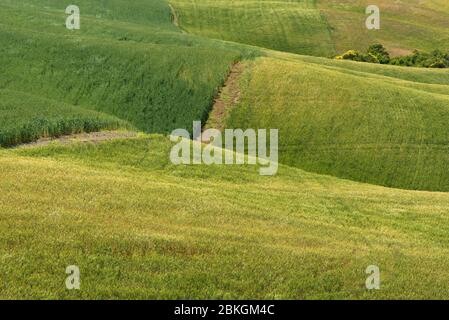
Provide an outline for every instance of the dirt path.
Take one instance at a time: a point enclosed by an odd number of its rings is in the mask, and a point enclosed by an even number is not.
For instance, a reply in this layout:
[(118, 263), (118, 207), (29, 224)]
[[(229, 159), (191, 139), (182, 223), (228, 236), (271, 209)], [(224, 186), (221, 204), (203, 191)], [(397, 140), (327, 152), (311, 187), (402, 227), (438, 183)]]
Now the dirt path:
[(46, 146), (54, 142), (57, 142), (65, 145), (73, 143), (99, 143), (101, 142), (116, 139), (137, 137), (137, 132), (121, 131), (100, 131), (102, 132), (97, 132), (76, 134), (58, 137), (59, 138), (42, 138), (34, 142), (29, 143), (20, 145), (15, 148), (31, 148), (35, 147)]
[(177, 27), (179, 27), (179, 22), (177, 14), (174, 8), (171, 4), (168, 4), (169, 7), (171, 11), (172, 19), (173, 24)]
[(168, 5), (170, 9), (172, 18), (172, 22), (181, 32), (187, 34), (185, 33), (189, 33), (181, 27), (179, 22), (179, 18), (177, 13), (174, 7), (170, 4), (168, 4)]
[(239, 85), (239, 81), (245, 69), (245, 65), (243, 62), (239, 62), (234, 64), (224, 85), (220, 90), (216, 99), (215, 99), (213, 107), (208, 120), (206, 124), (203, 129), (213, 128), (222, 131), (225, 127), (225, 121), (227, 116), (232, 108), (237, 105), (240, 100), (241, 94)]

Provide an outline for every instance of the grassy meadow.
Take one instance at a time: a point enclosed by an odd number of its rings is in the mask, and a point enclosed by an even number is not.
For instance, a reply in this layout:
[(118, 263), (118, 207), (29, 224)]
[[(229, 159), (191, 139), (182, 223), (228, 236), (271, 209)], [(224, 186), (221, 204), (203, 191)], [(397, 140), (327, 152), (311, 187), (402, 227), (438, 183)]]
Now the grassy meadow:
[(176, 11), (180, 25), (185, 31), (207, 37), (232, 41), (282, 51), (319, 56), (329, 56), (335, 53), (334, 47), (326, 21), (317, 8), (315, 0), (275, 1), (256, 1), (240, 0), (236, 1), (216, 0), (170, 0)]
[[(169, 0), (179, 14), (179, 21), (182, 28), (192, 33), (214, 38), (250, 44), (281, 51), (318, 56), (333, 56), (351, 49), (366, 50), (369, 45), (381, 42), (394, 56), (407, 54), (416, 49), (430, 51), (437, 49), (445, 50), (449, 41), (449, 5), (446, 0), (434, 0), (430, 1), (412, 0), (401, 1), (381, 0), (374, 2), (367, 0), (291, 0), (269, 1), (265, 0), (255, 1), (244, 0), (232, 1), (202, 0)], [(374, 31), (367, 30), (365, 23), (368, 16), (365, 11), (368, 6), (374, 4), (379, 7), (381, 15), (381, 29)]]
[[(0, 158), (2, 170), (0, 201), (1, 274), (0, 293), (1, 298), (103, 298), (107, 299), (126, 298), (151, 299), (177, 298), (326, 299), (348, 298), (369, 299), (392, 298), (447, 298), (448, 267), (449, 197), (447, 193), (418, 192), (390, 189), (310, 173), (282, 165), (276, 177), (261, 177), (253, 166), (173, 166), (167, 157), (171, 144), (165, 136), (141, 136), (137, 138), (95, 144), (54, 145), (38, 148), (3, 151)], [(373, 263), (382, 267), (382, 290), (370, 292), (365, 289), (365, 268)], [(79, 265), (82, 279), (80, 291), (67, 291), (64, 286), (66, 265)]]
[[(391, 77), (374, 76), (364, 73), (360, 74), (308, 64), (301, 61), (282, 61), (264, 58), (249, 64), (241, 82), (242, 100), (231, 111), (226, 121), (226, 127), (241, 128), (278, 128), (280, 132), (280, 162), (299, 167), (312, 172), (323, 173), (350, 179), (399, 188), (441, 191), (449, 191), (449, 149), (448, 142), (449, 96), (433, 91), (444, 90), (449, 93), (449, 85), (438, 85), (436, 90), (429, 89), (429, 84), (404, 80)], [(436, 71), (434, 79), (440, 75)], [(398, 74), (403, 70), (397, 68)], [(268, 81), (273, 85), (267, 86)]]
[[(0, 32), (0, 64), (7, 66), (0, 79), (0, 87), (44, 97), (119, 117), (142, 131), (168, 133), (177, 128), (191, 128), (192, 121), (207, 118), (216, 92), (223, 82), (232, 63), (244, 57), (252, 57), (257, 49), (243, 48), (238, 51), (238, 45), (229, 45), (182, 34), (170, 21), (170, 12), (167, 4), (161, 9), (161, 1), (157, 0), (140, 2), (149, 5), (147, 18), (151, 20), (144, 24), (140, 22), (143, 12), (128, 6), (126, 1), (114, 1), (116, 10), (107, 10), (101, 6), (88, 5), (82, 21), (81, 29), (75, 32), (64, 29), (65, 7), (57, 1), (47, 1), (48, 7), (37, 7), (36, 1), (22, 1), (20, 5), (14, 2), (0, 0), (0, 17), (3, 22)], [(119, 9), (127, 6), (125, 12)], [(129, 16), (136, 12), (135, 18)], [(107, 18), (102, 18), (102, 12)], [(165, 23), (158, 23), (164, 19)]]
[[(345, 0), (248, 1), (176, 0), (77, 0), (81, 13), (81, 30), (66, 30), (65, 4), (58, 0), (0, 0), (0, 289), (0, 299), (449, 299), (449, 236), (449, 71), (359, 63), (327, 59), (344, 50), (364, 49), (374, 42), (382, 42), (395, 54), (416, 50), (447, 49), (449, 41), (449, 5), (443, 0), (378, 1), (383, 19), (381, 31), (364, 31), (365, 1)], [(169, 156), (173, 144), (167, 135), (174, 129), (192, 129), (192, 121), (219, 123), (226, 128), (279, 128), (279, 174), (263, 178), (255, 165), (172, 165)], [(20, 146), (43, 137), (119, 130), (106, 141), (76, 141)], [(81, 290), (67, 290), (65, 268), (70, 265), (80, 266)], [(381, 271), (381, 290), (366, 290), (367, 266), (378, 265)], [(237, 63), (242, 72), (231, 87), (227, 82)], [(224, 112), (211, 113), (219, 98), (226, 102)]]
[[(444, 0), (421, 1), (417, 0), (396, 1), (384, 0), (371, 1), (367, 0), (350, 0), (346, 1), (334, 0), (318, 0), (317, 5), (331, 28), (331, 35), (336, 51), (340, 53), (351, 49), (364, 50), (371, 44), (381, 42), (395, 56), (405, 55), (416, 49), (427, 51), (438, 49), (442, 50), (447, 49), (449, 40), (449, 30), (448, 26), (449, 14), (449, 3)], [(364, 13), (367, 6), (375, 4), (379, 7), (381, 16), (381, 29), (371, 33), (365, 26), (365, 21), (368, 16)]]
[(134, 128), (128, 123), (115, 117), (82, 108), (64, 104), (60, 104), (59, 102), (41, 98), (21, 92), (6, 90), (0, 90), (1, 99), (0, 102), (0, 113), (2, 116), (0, 119), (0, 146), (6, 147), (35, 141), (43, 137), (55, 137), (84, 132), (88, 133), (111, 129), (129, 129)]

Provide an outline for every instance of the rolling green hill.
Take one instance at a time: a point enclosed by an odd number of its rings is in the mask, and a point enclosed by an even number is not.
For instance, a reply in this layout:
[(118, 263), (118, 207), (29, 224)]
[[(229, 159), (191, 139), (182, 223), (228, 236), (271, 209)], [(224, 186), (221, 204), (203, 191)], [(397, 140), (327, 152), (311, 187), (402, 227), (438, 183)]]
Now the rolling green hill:
[[(290, 1), (78, 0), (81, 11), (81, 30), (65, 29), (65, 5), (57, 0), (0, 0), (0, 200), (0, 298), (100, 298), (157, 299), (169, 298), (328, 299), (448, 298), (449, 142), (449, 72), (338, 61), (315, 56), (331, 56), (341, 50), (362, 48), (378, 40), (397, 53), (415, 49), (447, 48), (449, 6), (442, 0), (396, 2), (395, 6), (379, 0), (386, 30), (367, 35), (359, 26), (364, 24), (364, 1)], [(280, 168), (277, 177), (261, 177), (255, 166), (174, 166), (168, 158), (172, 145), (166, 135), (176, 128), (192, 129), (192, 120), (206, 122), (219, 92), (230, 105), (219, 122), (230, 128), (278, 128), (280, 132)], [(133, 131), (129, 138), (110, 141), (21, 148), (3, 148), (44, 137), (116, 129)], [(237, 82), (239, 100), (233, 105), (223, 87), (236, 61), (244, 70)], [(82, 290), (75, 292), (64, 289), (65, 267), (75, 264), (81, 267)], [(366, 266), (379, 265), (382, 272), (382, 290), (371, 293), (365, 289)]]
[[(5, 151), (0, 153), (2, 176), (0, 183), (0, 275), (0, 298), (115, 298), (163, 299), (168, 298), (332, 299), (339, 298), (375, 299), (390, 298), (447, 298), (449, 231), (449, 194), (398, 190), (352, 182), (304, 172), (298, 169), (281, 166), (276, 177), (260, 177), (256, 167), (214, 166), (173, 166), (166, 155), (172, 145), (166, 136), (141, 137), (96, 144), (53, 145), (46, 147)], [(371, 293), (365, 289), (365, 269), (372, 264), (379, 265), (382, 273), (382, 288)], [(81, 272), (81, 291), (67, 291), (64, 286), (66, 265), (79, 265)]]
[[(339, 63), (334, 68), (308, 64), (299, 59), (285, 61), (264, 58), (248, 65), (247, 72), (241, 81), (242, 98), (239, 104), (233, 108), (226, 120), (226, 127), (241, 128), (278, 128), (280, 139), (280, 162), (296, 166), (310, 171), (328, 174), (350, 179), (394, 187), (423, 190), (449, 191), (449, 130), (448, 126), (449, 112), (449, 86), (447, 82), (447, 72), (433, 71), (433, 80), (444, 84), (433, 85), (416, 81), (421, 77), (421, 69), (409, 69), (385, 67), (385, 71), (395, 72), (401, 77), (375, 75), (362, 71), (356, 72), (344, 69)], [(422, 75), (423, 82), (431, 71), (426, 71)], [(414, 75), (415, 81), (403, 80)]]
[[(317, 0), (318, 6), (332, 30), (331, 35), (337, 52), (343, 52), (350, 49), (364, 50), (371, 44), (381, 42), (394, 55), (405, 55), (416, 49), (431, 51), (435, 49), (447, 50), (449, 42), (449, 3), (444, 0), (433, 0), (429, 1), (411, 0), (401, 1), (379, 0), (374, 2), (369, 0)], [(381, 15), (381, 30), (371, 31), (365, 27), (365, 21), (368, 15), (365, 14), (365, 8), (373, 3), (379, 7)]]
[(277, 1), (256, 1), (240, 0), (236, 1), (216, 0), (169, 0), (174, 7), (181, 27), (189, 32), (207, 37), (249, 44), (276, 50), (321, 56), (329, 56), (335, 52), (326, 21), (317, 8), (315, 0)]
[[(428, 1), (412, 0), (402, 1), (380, 0), (375, 2), (368, 0), (304, 0), (252, 1), (248, 0), (228, 1), (204, 0), (170, 0), (178, 14), (181, 27), (189, 32), (209, 37), (245, 43), (282, 51), (319, 56), (331, 56), (351, 49), (364, 50), (373, 43), (383, 43), (393, 55), (405, 55), (416, 49), (431, 51), (435, 49), (447, 50), (449, 41), (449, 6), (446, 0), (436, 0)], [(375, 4), (379, 7), (381, 14), (381, 30), (368, 30), (364, 24), (368, 16), (365, 11), (368, 6)]]
[(0, 64), (6, 66), (0, 78), (0, 88), (22, 92), (76, 106), (109, 114), (129, 122), (138, 129), (148, 132), (162, 132), (167, 133), (176, 128), (191, 128), (192, 121), (207, 118), (215, 93), (222, 83), (233, 61), (253, 55), (256, 50), (241, 48), (237, 45), (227, 45), (215, 41), (182, 34), (170, 21), (170, 11), (167, 4), (158, 0), (137, 2), (132, 6), (128, 6), (128, 1), (114, 1), (107, 6), (84, 1), (79, 4), (88, 4), (83, 8), (81, 29), (73, 31), (65, 29), (65, 7), (58, 1), (48, 1), (38, 6), (36, 1), (23, 1), (19, 4), (11, 1), (0, 0), (0, 18), (2, 22), (0, 32)]

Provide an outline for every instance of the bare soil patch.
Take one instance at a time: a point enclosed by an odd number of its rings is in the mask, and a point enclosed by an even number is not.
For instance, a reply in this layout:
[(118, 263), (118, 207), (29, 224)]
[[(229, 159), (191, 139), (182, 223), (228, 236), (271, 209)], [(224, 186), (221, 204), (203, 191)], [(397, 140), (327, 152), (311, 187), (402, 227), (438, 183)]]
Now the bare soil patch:
[(211, 112), (209, 116), (209, 119), (204, 128), (204, 129), (213, 128), (222, 131), (225, 126), (225, 121), (226, 117), (231, 109), (238, 104), (241, 94), (239, 83), (240, 78), (243, 73), (245, 69), (245, 64), (242, 62), (238, 62), (233, 65), (223, 87), (220, 90), (216, 98)]
[(100, 131), (102, 132), (83, 133), (64, 136), (59, 137), (55, 138), (55, 137), (42, 138), (34, 142), (20, 145), (16, 148), (28, 148), (46, 146), (52, 143), (56, 142), (65, 145), (73, 143), (98, 143), (109, 140), (124, 138), (130, 138), (138, 136), (136, 132), (124, 131)]

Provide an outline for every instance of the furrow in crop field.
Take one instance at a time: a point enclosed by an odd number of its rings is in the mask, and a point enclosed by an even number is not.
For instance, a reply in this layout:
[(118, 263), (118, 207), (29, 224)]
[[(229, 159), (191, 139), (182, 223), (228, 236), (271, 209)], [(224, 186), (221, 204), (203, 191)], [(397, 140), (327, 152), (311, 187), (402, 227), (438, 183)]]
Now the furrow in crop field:
[(220, 90), (209, 115), (205, 128), (217, 129), (221, 131), (225, 128), (226, 124), (226, 120), (232, 108), (237, 104), (239, 100), (241, 95), (239, 83), (241, 81), (241, 77), (244, 72), (247, 62), (239, 62), (234, 64), (223, 86)]

